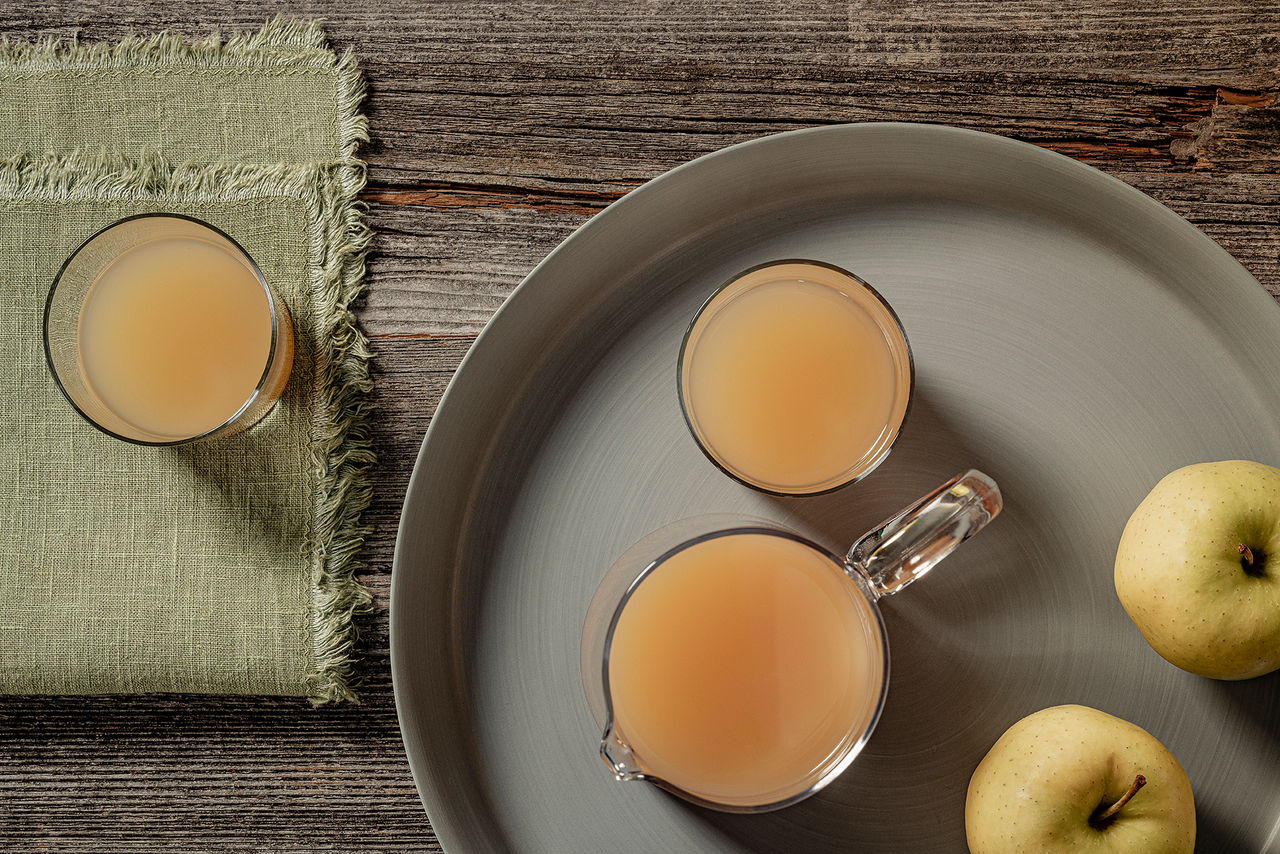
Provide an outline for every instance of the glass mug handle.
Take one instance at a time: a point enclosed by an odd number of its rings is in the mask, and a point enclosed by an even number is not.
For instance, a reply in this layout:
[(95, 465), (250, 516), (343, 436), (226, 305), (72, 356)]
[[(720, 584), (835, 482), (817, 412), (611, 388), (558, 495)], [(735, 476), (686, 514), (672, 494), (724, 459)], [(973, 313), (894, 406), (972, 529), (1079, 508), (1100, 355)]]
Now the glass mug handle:
[(995, 481), (981, 472), (971, 469), (954, 477), (915, 503), (879, 525), (856, 542), (846, 556), (847, 562), (866, 576), (877, 598), (897, 592), (925, 574), (964, 541), (975, 534), (998, 515), (1002, 507), (1001, 493)]

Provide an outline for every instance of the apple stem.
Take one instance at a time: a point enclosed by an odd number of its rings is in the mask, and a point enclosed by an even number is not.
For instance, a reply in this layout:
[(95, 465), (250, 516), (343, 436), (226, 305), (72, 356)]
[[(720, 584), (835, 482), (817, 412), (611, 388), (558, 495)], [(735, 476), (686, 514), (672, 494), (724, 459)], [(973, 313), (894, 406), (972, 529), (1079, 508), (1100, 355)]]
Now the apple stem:
[(1246, 569), (1252, 568), (1254, 561), (1254, 556), (1250, 548), (1246, 545), (1242, 543), (1237, 546), (1237, 552), (1243, 556), (1243, 559)]
[(1148, 782), (1143, 774), (1138, 774), (1127, 792), (1121, 796), (1118, 800), (1101, 813), (1093, 817), (1092, 821), (1096, 824), (1102, 824), (1110, 819), (1129, 802), (1132, 797)]

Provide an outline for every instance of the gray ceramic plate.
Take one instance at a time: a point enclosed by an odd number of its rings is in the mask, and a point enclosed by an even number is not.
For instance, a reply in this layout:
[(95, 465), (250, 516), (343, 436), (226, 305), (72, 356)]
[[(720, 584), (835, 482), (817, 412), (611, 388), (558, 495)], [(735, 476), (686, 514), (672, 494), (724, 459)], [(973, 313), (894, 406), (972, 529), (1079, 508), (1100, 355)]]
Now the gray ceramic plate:
[[(1243, 457), (1280, 465), (1280, 307), (1237, 262), (1189, 224), (1132, 188), (1062, 156), (1003, 138), (934, 126), (870, 124), (808, 130), (765, 138), (699, 159), (651, 182), (590, 221), (538, 266), (487, 327), (460, 369), (430, 426), (407, 494), (395, 557), (392, 602), (392, 664), (401, 728), (417, 784), (438, 836), (450, 852), (761, 851), (964, 851), (963, 804), (968, 777), (991, 743), (1015, 720), (1044, 706), (1080, 702), (1131, 720), (1158, 736), (1183, 763), (1194, 785), (1203, 851), (1280, 851), (1280, 673), (1239, 684), (1203, 680), (1168, 665), (1148, 647), (1118, 604), (1111, 582), (1114, 551), (1127, 516), (1160, 476), (1188, 462)], [(983, 469), (1004, 487), (1005, 514), (920, 584), (884, 603), (894, 662), (889, 698), (879, 728), (851, 771), (799, 806), (762, 816), (728, 816), (693, 808), (644, 783), (614, 783), (597, 755), (598, 735), (579, 686), (578, 651), (582, 619), (597, 582), (618, 554), (649, 530), (686, 515), (737, 510), (779, 519), (835, 549), (938, 482), (969, 465)], [(821, 498), (783, 500), (752, 493), (723, 476), (699, 452), (681, 422), (674, 367), (683, 330), (701, 301), (732, 273), (780, 256), (821, 258), (854, 271), (873, 284), (898, 310), (914, 349), (919, 392), (903, 434), (886, 464), (860, 484)]]

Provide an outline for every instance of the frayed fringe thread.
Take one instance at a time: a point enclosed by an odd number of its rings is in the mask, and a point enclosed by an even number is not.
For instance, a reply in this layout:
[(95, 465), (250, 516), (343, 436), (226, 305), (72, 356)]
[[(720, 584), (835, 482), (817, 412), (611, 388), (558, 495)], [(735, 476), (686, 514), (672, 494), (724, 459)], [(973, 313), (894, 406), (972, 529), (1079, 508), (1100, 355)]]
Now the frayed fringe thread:
[[(321, 447), (314, 450), (321, 491), (316, 524), (317, 573), (313, 606), (316, 671), (308, 680), (309, 696), (314, 705), (339, 700), (359, 702), (353, 690), (357, 683), (355, 645), (358, 641), (357, 616), (369, 612), (372, 598), (355, 575), (365, 567), (359, 556), (369, 530), (360, 520), (372, 497), (370, 474), (376, 462), (370, 431), (370, 412), (367, 396), (372, 388), (369, 344), (349, 307), (364, 287), (365, 259), (372, 234), (364, 220), (365, 207), (356, 200), (366, 181), (365, 164), (354, 157), (360, 144), (368, 141), (367, 119), (359, 112), (366, 88), (350, 48), (337, 61), (340, 147), (344, 161), (336, 166), (334, 179), (318, 185), (328, 197), (311, 209), (323, 216), (328, 252), (323, 277), (322, 340), (330, 341), (330, 358), (321, 366), (321, 388), (327, 389), (324, 424), (329, 428)], [(316, 22), (296, 32), (278, 20), (267, 27), (284, 26), (289, 36), (314, 39), (328, 52), (328, 45)]]
[(369, 372), (370, 348), (349, 306), (363, 288), (365, 258), (372, 233), (364, 223), (363, 210), (354, 199), (366, 181), (363, 164), (346, 163), (336, 167), (336, 180), (322, 186), (335, 197), (312, 209), (324, 216), (329, 251), (323, 277), (321, 340), (329, 341), (331, 357), (320, 367), (320, 387), (326, 390), (324, 423), (327, 429), (314, 456), (322, 489), (316, 524), (318, 577), (315, 585), (314, 636), (317, 671), (309, 682), (309, 694), (314, 704), (337, 700), (357, 701), (354, 691), (355, 671), (356, 616), (369, 610), (371, 597), (354, 575), (365, 566), (358, 557), (369, 530), (360, 520), (373, 495), (369, 474), (376, 461), (370, 434), (370, 412), (366, 394), (373, 388)]
[(0, 159), (0, 194), (8, 196), (36, 194), (53, 199), (109, 198), (146, 200), (162, 194), (166, 201), (281, 195), (300, 196), (314, 217), (309, 226), (322, 236), (327, 249), (316, 306), (320, 316), (319, 340), (331, 346), (317, 361), (317, 385), (323, 392), (318, 419), (321, 437), (312, 455), (319, 482), (313, 542), (307, 544), (314, 557), (312, 592), (314, 670), (305, 677), (308, 695), (313, 704), (356, 699), (357, 616), (369, 611), (372, 598), (355, 576), (364, 566), (358, 556), (370, 529), (359, 521), (371, 498), (370, 472), (376, 460), (371, 444), (367, 394), (371, 390), (369, 345), (349, 307), (363, 287), (366, 254), (371, 235), (356, 197), (365, 184), (365, 165), (354, 157), (359, 145), (368, 139), (367, 120), (358, 112), (366, 90), (351, 50), (336, 57), (317, 22), (277, 18), (257, 31), (235, 33), (224, 40), (217, 32), (202, 41), (186, 42), (171, 33), (127, 38), (115, 44), (80, 45), (76, 40), (29, 43), (0, 39), (0, 71), (37, 74), (54, 68), (123, 67), (170, 64), (197, 66), (219, 63), (257, 64), (283, 70), (331, 67), (337, 75), (341, 160), (332, 163), (253, 165), (221, 162), (172, 164), (151, 150), (132, 160), (113, 152), (23, 155)]
[(9, 73), (28, 71), (34, 73), (71, 68), (91, 70), (104, 68), (135, 69), (140, 65), (183, 64), (197, 66), (233, 62), (238, 65), (257, 64), (268, 66), (332, 66), (335, 58), (318, 21), (277, 16), (258, 30), (236, 32), (225, 38), (216, 30), (203, 39), (191, 42), (171, 32), (129, 36), (117, 42), (80, 43), (78, 38), (49, 37), (33, 42), (0, 37), (0, 65), (19, 66), (8, 69)]

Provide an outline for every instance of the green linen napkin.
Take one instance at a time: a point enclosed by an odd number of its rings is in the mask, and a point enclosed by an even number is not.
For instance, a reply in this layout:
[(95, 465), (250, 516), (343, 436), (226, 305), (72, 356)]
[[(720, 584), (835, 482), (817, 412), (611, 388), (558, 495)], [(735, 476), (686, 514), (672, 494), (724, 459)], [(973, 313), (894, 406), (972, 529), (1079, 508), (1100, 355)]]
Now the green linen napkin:
[[(361, 289), (367, 233), (355, 201), (365, 173), (354, 152), (365, 136), (361, 79), (350, 54), (338, 58), (313, 23), (277, 21), (258, 31), (189, 44), (169, 34), (106, 45), (0, 43), (0, 369), (0, 563), (5, 577), (0, 602), (0, 693), (192, 692), (305, 696), (316, 702), (352, 698), (353, 615), (368, 607), (369, 596), (355, 579), (373, 458), (367, 429), (368, 347), (347, 306)], [(119, 217), (156, 209), (190, 214), (224, 229), (245, 247), (291, 308), (298, 349), (283, 400), (264, 421), (240, 435), (187, 447), (137, 447), (105, 436), (80, 419), (57, 391), (44, 362), (41, 327), (45, 294), (62, 261), (89, 234)]]

